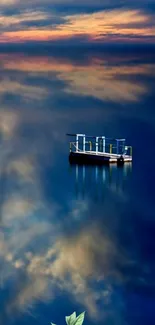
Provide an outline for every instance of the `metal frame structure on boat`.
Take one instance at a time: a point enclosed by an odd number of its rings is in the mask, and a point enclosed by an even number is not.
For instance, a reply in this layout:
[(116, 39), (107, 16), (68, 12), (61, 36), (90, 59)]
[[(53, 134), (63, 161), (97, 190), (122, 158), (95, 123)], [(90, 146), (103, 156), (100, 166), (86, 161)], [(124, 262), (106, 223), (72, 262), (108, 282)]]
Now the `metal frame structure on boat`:
[(104, 136), (88, 136), (84, 134), (67, 134), (68, 136), (75, 137), (75, 141), (70, 143), (70, 150), (69, 159), (71, 163), (79, 163), (102, 164), (108, 164), (112, 163), (123, 164), (127, 162), (132, 162), (132, 146), (126, 146), (126, 139), (118, 139), (108, 138)]

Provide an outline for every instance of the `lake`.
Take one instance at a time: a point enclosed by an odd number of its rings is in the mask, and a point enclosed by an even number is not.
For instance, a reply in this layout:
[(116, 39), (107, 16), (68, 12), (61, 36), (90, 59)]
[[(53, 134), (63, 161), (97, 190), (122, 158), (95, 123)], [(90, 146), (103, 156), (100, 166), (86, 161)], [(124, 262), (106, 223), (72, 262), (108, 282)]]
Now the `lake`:
[[(75, 310), (77, 314), (86, 311), (84, 325), (140, 325), (145, 324), (150, 325), (155, 323), (155, 194), (154, 186), (155, 168), (155, 50), (150, 48), (74, 48), (46, 48), (42, 51), (33, 47), (29, 49), (3, 50), (0, 54), (0, 144), (1, 148), (0, 191), (0, 296), (1, 300), (0, 323), (5, 325), (58, 324), (64, 324), (66, 315), (70, 315)], [(84, 133), (88, 135), (103, 135), (116, 138), (126, 138), (129, 145), (133, 145), (133, 163), (120, 168), (114, 166), (106, 167), (70, 165), (68, 160), (69, 150), (69, 139), (65, 133)]]

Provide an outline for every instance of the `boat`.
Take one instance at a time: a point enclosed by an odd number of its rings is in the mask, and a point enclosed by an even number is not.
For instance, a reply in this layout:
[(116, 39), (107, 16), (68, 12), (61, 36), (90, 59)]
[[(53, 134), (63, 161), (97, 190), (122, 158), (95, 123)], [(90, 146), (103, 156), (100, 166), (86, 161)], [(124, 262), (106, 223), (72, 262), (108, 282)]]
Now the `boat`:
[(69, 134), (68, 132), (67, 136), (74, 137), (74, 141), (70, 141), (69, 146), (69, 162), (77, 164), (98, 164), (96, 165), (111, 164), (123, 165), (126, 163), (132, 163), (132, 146), (126, 145), (126, 139), (116, 138), (117, 139), (112, 138), (108, 138), (104, 136), (90, 136), (83, 134)]

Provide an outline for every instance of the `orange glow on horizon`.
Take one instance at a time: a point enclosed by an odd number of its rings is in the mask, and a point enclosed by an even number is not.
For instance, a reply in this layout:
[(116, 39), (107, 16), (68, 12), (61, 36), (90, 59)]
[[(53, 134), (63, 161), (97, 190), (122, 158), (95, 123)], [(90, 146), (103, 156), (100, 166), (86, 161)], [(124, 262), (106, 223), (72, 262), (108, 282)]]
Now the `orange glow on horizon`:
[[(5, 43), (12, 42), (12, 43), (34, 41), (51, 41), (67, 39), (79, 37), (83, 37), (87, 39), (92, 41), (113, 40), (121, 39), (126, 40), (134, 40), (135, 37), (136, 40), (155, 37), (155, 26), (151, 22), (150, 17), (146, 14), (138, 10), (122, 10), (118, 10), (104, 11), (91, 14), (83, 14), (68, 16), (64, 16), (64, 24), (59, 24), (53, 28), (52, 26), (48, 26), (40, 29), (34, 28), (30, 26), (26, 29), (22, 30), (20, 28), (20, 20), (22, 23), (24, 19), (28, 19), (27, 15), (23, 15), (15, 19), (19, 22), (19, 30), (5, 31), (1, 33), (0, 40), (1, 43)], [(35, 21), (37, 19), (36, 15), (31, 14)], [(40, 16), (43, 20), (44, 16), (39, 12)], [(9, 26), (9, 21), (7, 18), (7, 23)], [(45, 22), (46, 20), (46, 14), (45, 16)]]

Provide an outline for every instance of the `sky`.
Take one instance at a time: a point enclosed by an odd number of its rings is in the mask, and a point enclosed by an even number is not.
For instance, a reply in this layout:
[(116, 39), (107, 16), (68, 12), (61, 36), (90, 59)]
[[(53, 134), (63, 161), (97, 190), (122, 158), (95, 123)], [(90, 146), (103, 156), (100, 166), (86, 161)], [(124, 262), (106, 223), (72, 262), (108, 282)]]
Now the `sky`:
[(137, 44), (142, 43), (153, 44), (155, 40), (155, 0), (144, 1), (134, 0), (117, 0), (110, 1), (104, 0), (81, 0), (77, 1), (73, 0), (26, 0), (0, 0), (0, 43), (3, 44), (30, 42), (46, 42), (62, 44), (79, 44), (88, 43), (92, 44), (105, 43), (132, 43)]

